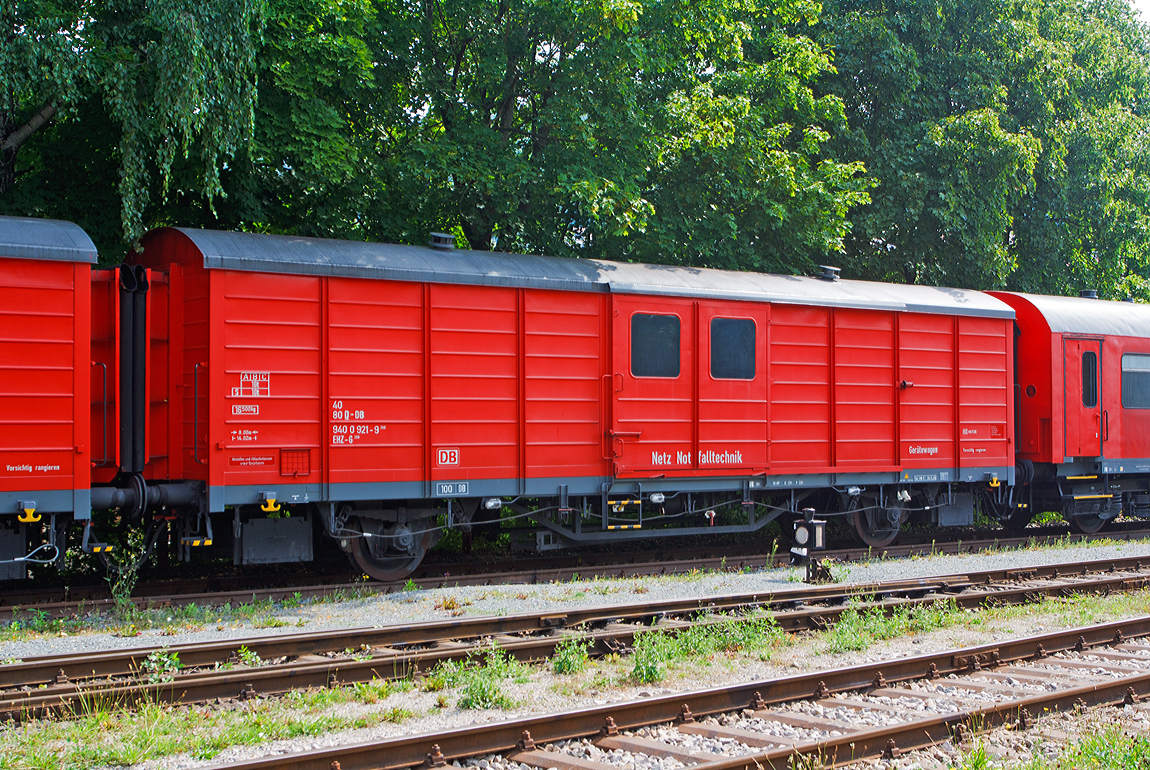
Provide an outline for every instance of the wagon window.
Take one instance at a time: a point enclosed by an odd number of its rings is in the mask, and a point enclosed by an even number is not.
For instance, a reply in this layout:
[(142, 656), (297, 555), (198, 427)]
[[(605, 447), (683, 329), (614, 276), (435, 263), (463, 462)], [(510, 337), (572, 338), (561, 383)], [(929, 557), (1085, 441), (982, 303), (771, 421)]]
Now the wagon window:
[(1122, 359), (1122, 404), (1124, 408), (1150, 408), (1150, 355), (1136, 354), (1123, 354)]
[(631, 321), (631, 373), (637, 377), (654, 377), (677, 378), (680, 373), (680, 319), (673, 315), (633, 314)]
[(749, 319), (713, 318), (711, 322), (711, 377), (717, 379), (736, 379), (753, 380), (755, 376), (755, 339), (756, 331), (754, 321)]
[(1082, 401), (1084, 407), (1097, 407), (1097, 357), (1094, 352), (1090, 351), (1084, 353), (1082, 357)]

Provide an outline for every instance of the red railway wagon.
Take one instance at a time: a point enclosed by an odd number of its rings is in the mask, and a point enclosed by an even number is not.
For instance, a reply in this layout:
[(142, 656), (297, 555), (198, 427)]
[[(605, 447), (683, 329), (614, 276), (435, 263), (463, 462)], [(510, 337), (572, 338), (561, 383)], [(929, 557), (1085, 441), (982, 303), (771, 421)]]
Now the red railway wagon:
[(833, 271), (811, 278), (452, 250), (450, 235), (422, 247), (166, 228), (146, 235), (135, 274), (166, 290), (134, 338), (147, 372), (148, 403), (125, 443), (145, 447), (140, 477), (150, 494), (202, 485), (202, 505), (174, 506), (185, 541), (200, 537), (231, 549), (237, 564), (310, 558), (314, 531), (327, 531), (367, 573), (388, 580), (410, 573), (444, 527), (463, 527), (507, 506), (536, 524), (532, 545), (542, 549), (606, 540), (754, 530), (779, 516), (798, 517), (807, 506), (849, 515), (864, 542), (889, 543), (913, 509), (944, 525), (971, 523), (975, 491), (1013, 482), (1012, 308), (980, 292), (838, 280)]
[(0, 516), (0, 580), (21, 577), (26, 567), (12, 560), (25, 555), (25, 528), (55, 522), (59, 513), (82, 520), (90, 518), (88, 416), (91, 379), (94, 375), (89, 353), (89, 286), (91, 266), (98, 258), (93, 243), (80, 227), (70, 223), (51, 220), (4, 217), (0, 219), (0, 390), (0, 512), (10, 515)]
[(1150, 517), (1150, 367), (1150, 307), (1142, 304), (1098, 300), (1092, 297), (1058, 297), (996, 292), (992, 294), (1016, 309), (1018, 330), (1017, 382), (1020, 426), (1018, 451), (1019, 485), (1009, 510), (999, 513), (1025, 525), (1033, 510), (1058, 510), (1079, 531), (1094, 532), (1123, 510), (1133, 516)]

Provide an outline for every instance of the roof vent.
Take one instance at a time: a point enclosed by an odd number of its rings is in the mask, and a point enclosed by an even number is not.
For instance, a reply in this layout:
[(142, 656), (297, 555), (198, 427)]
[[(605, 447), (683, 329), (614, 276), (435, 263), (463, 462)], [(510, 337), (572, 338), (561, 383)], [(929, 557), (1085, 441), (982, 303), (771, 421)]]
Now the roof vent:
[(1079, 294), (1080, 298), (1091, 299), (1098, 299), (1098, 294), (1097, 290), (1093, 289), (1082, 289)]
[(431, 239), (428, 244), (431, 248), (445, 251), (454, 249), (455, 245), (455, 237), (453, 234), (432, 232), (430, 235)]
[(820, 279), (833, 282), (839, 280), (839, 276), (840, 268), (827, 265), (819, 265), (822, 271), (822, 273), (815, 277)]

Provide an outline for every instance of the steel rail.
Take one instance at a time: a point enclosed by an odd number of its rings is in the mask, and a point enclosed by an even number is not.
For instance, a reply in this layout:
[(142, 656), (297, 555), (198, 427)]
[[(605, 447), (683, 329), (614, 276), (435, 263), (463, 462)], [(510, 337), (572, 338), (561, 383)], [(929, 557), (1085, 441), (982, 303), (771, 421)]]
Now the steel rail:
[[(0, 694), (0, 717), (16, 719), (48, 713), (65, 713), (85, 701), (130, 706), (141, 700), (188, 703), (214, 699), (276, 694), (308, 687), (318, 688), (418, 674), (446, 661), (463, 661), (485, 648), (474, 641), (496, 640), (501, 650), (523, 661), (545, 660), (571, 632), (586, 637), (600, 653), (629, 647), (637, 633), (652, 629), (675, 630), (689, 624), (667, 619), (705, 612), (702, 623), (724, 622), (715, 612), (751, 607), (803, 606), (774, 612), (774, 617), (783, 629), (818, 628), (832, 625), (849, 606), (844, 600), (862, 593), (881, 593), (888, 598), (874, 605), (887, 612), (952, 598), (960, 607), (1029, 602), (1047, 596), (1078, 592), (1117, 592), (1145, 588), (1150, 580), (1150, 568), (1143, 575), (1121, 570), (1115, 562), (1111, 571), (1084, 578), (1092, 562), (1021, 571), (999, 570), (927, 581), (916, 580), (848, 587), (822, 586), (767, 597), (745, 594), (699, 600), (673, 600), (645, 605), (593, 607), (562, 614), (535, 613), (521, 616), (500, 616), (364, 630), (362, 636), (345, 631), (315, 635), (297, 634), (253, 640), (232, 639), (204, 647), (195, 645), (167, 648), (167, 653), (187, 654), (203, 667), (233, 656), (241, 643), (263, 657), (302, 656), (291, 662), (250, 668), (182, 673), (168, 682), (145, 682), (144, 659), (157, 648), (90, 654), (68, 664), (107, 670), (130, 654), (132, 668), (117, 671), (122, 681), (72, 681), (62, 664), (67, 657), (39, 659), (0, 667), (7, 686), (25, 688)], [(314, 654), (335, 642), (339, 649), (367, 639), (375, 643), (368, 656), (328, 660)], [(60, 665), (59, 670), (47, 684), (29, 681)], [(840, 603), (813, 607), (806, 603), (823, 599)], [(589, 630), (563, 628), (575, 624), (603, 626)], [(918, 595), (912, 598), (893, 596), (909, 588)], [(960, 589), (958, 593), (939, 593), (947, 587)], [(645, 625), (651, 619), (663, 619), (658, 625)], [(1137, 559), (1122, 567), (1141, 566)]]
[[(857, 597), (925, 596), (932, 593), (945, 593), (963, 607), (976, 607), (986, 599), (982, 594), (962, 596), (960, 592), (973, 586), (1046, 579), (1105, 572), (1140, 572), (1144, 563), (1150, 568), (1150, 557), (1044, 565), (1031, 568), (986, 570), (966, 573), (889, 581), (809, 586), (772, 592), (746, 592), (714, 597), (675, 599), (620, 605), (604, 605), (501, 616), (483, 616), (378, 627), (368, 627), (179, 644), (28, 658), (0, 666), (0, 689), (51, 684), (60, 679), (74, 680), (90, 677), (124, 676), (139, 672), (150, 654), (177, 654), (183, 668), (209, 666), (229, 660), (241, 644), (265, 660), (354, 649), (422, 645), (455, 640), (516, 634), (620, 620), (643, 622), (666, 616), (679, 616), (695, 612), (728, 612), (760, 607), (776, 611), (776, 619), (786, 631), (821, 627), (818, 618), (839, 612), (833, 609), (782, 612), (785, 608), (814, 603), (842, 603)], [(1119, 584), (1137, 578), (1116, 576), (1112, 581), (1095, 582), (1098, 587), (1129, 591)]]
[[(639, 700), (445, 731), (348, 745), (211, 766), (211, 770), (229, 767), (238, 770), (265, 770), (272, 767), (292, 770), (397, 770), (484, 755), (523, 751), (524, 731), (537, 744), (599, 736), (609, 718), (618, 731), (681, 721), (684, 714), (706, 716), (872, 688), (878, 683), (886, 684), (934, 678), (970, 671), (975, 664), (987, 669), (1012, 662), (1040, 659), (1056, 653), (1091, 648), (1150, 635), (1150, 617), (1143, 617), (923, 655)], [(1024, 709), (1036, 714), (1045, 709), (1066, 708), (1081, 700), (1088, 706), (1144, 698), (1150, 691), (1150, 670), (1139, 674), (974, 708), (882, 728), (855, 732), (839, 737), (693, 766), (707, 770), (754, 770), (758, 767), (782, 767), (795, 753), (818, 754), (840, 764), (885, 752), (892, 747), (898, 751), (929, 745), (951, 737), (958, 723), (971, 728), (1017, 721)], [(853, 752), (847, 757), (837, 753), (853, 745)]]
[[(426, 564), (417, 571), (412, 583), (422, 589), (428, 589), (516, 583), (547, 583), (582, 578), (620, 579), (682, 574), (697, 570), (728, 571), (785, 567), (789, 562), (789, 553), (734, 555), (640, 562), (634, 560), (601, 562), (602, 557), (582, 555), (571, 566), (551, 567), (532, 566), (525, 569), (494, 572), (473, 571), (476, 563), (448, 564)], [(1086, 545), (1097, 540), (1129, 540), (1150, 537), (1150, 530), (1108, 531), (1093, 535), (1033, 535), (964, 541), (937, 542), (890, 546), (884, 549), (854, 548), (820, 552), (817, 557), (847, 562), (875, 559), (971, 553), (1032, 545), (1078, 543)], [(137, 609), (162, 608), (173, 606), (240, 604), (256, 600), (275, 601), (297, 598), (313, 598), (352, 593), (391, 593), (408, 589), (408, 583), (343, 582), (326, 584), (297, 585), (291, 584), (269, 588), (148, 594), (130, 598)], [(22, 588), (14, 592), (0, 594), (0, 620), (17, 618), (22, 614), (40, 613), (48, 617), (64, 617), (84, 611), (112, 611), (117, 606), (104, 588), (86, 588), (51, 590)], [(48, 600), (61, 594), (82, 594), (79, 599)], [(198, 585), (213, 581), (193, 581)]]

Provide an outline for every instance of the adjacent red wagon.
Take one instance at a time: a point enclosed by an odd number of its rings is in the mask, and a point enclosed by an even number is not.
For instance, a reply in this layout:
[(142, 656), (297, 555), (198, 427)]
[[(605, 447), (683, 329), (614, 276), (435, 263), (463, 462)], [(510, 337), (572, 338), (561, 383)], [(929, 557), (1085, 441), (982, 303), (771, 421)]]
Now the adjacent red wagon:
[(1133, 515), (1150, 516), (1150, 494), (1144, 478), (1150, 471), (1150, 306), (1128, 302), (1103, 301), (1093, 298), (1056, 297), (995, 292), (996, 296), (1016, 309), (1019, 332), (1017, 378), (1020, 419), (1019, 465), (1023, 476), (1025, 510), (1060, 510), (1080, 531), (1095, 531), (1124, 508)]
[[(0, 514), (0, 548), (0, 561), (25, 555), (24, 527), (65, 513), (86, 520), (89, 516), (89, 402), (92, 371), (89, 352), (89, 276), (97, 251), (84, 231), (72, 223), (49, 220), (5, 217), (0, 230), (0, 462)], [(25, 567), (0, 562), (0, 579), (21, 576)]]

